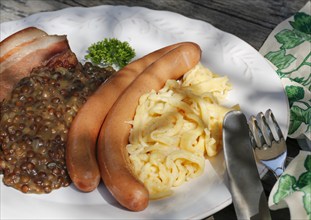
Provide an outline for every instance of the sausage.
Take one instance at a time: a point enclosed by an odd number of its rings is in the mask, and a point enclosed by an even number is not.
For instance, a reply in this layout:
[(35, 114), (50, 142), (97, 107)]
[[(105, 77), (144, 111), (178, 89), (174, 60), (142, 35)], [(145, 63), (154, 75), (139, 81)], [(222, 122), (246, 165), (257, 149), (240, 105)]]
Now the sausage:
[(149, 199), (149, 195), (148, 191), (143, 184), (132, 173), (126, 149), (128, 142), (129, 134), (131, 126), (127, 121), (132, 121), (140, 96), (154, 89), (156, 91), (162, 88), (168, 79), (177, 79), (196, 65), (200, 61), (201, 51), (198, 45), (189, 42), (179, 46), (164, 55), (159, 59), (148, 67), (131, 83), (114, 104), (107, 116), (101, 129), (98, 141), (98, 161), (102, 178), (106, 186), (111, 193), (120, 204), (130, 210), (135, 211), (140, 211), (144, 209), (148, 206)]
[(66, 146), (66, 164), (69, 175), (75, 186), (80, 190), (84, 192), (89, 192), (94, 190), (98, 185), (100, 181), (100, 174), (96, 156), (96, 142), (102, 124), (109, 110), (119, 96), (124, 90), (145, 68), (165, 54), (175, 48), (183, 44), (184, 43), (178, 43), (163, 48), (149, 54), (131, 63), (116, 73), (98, 88), (94, 94), (89, 97), (87, 101), (80, 109), (74, 119), (69, 130)]

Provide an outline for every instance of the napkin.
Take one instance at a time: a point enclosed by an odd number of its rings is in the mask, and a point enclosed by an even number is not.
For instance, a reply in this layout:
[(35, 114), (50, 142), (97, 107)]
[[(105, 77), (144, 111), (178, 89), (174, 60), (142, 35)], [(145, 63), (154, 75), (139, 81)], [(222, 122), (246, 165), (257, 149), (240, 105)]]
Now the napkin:
[(311, 3), (310, 1), (298, 12), (291, 17), (279, 24), (271, 33), (259, 51), (270, 63), (280, 77), (288, 98), (290, 109), (290, 124), (288, 133), (288, 137), (298, 139), (298, 142), (303, 149), (307, 150), (311, 150), (311, 66)]
[(291, 219), (307, 219), (311, 220), (311, 152), (307, 151), (300, 151), (298, 155), (294, 158), (288, 166), (285, 171), (275, 184), (270, 193), (268, 204), (269, 204), (270, 209), (274, 210), (288, 207), (290, 211)]
[(271, 64), (280, 78), (288, 98), (290, 110), (290, 121), (288, 137), (297, 139), (302, 150), (291, 162), (274, 186), (269, 196), (269, 207), (273, 210), (288, 207), (291, 215), (291, 219), (307, 219), (311, 220), (311, 142), (311, 54), (311, 3), (309, 0), (306, 5), (298, 12), (291, 17), (279, 24), (271, 33), (259, 51)]

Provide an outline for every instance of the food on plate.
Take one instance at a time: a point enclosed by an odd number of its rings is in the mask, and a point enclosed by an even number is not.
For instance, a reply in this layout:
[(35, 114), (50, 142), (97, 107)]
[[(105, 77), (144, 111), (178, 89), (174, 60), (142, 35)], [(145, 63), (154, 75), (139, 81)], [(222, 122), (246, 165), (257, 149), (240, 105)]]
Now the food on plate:
[(14, 34), (1, 41), (0, 46), (0, 79), (1, 77), (0, 86), (0, 102), (12, 91), (14, 85), (22, 78), (28, 76), (33, 68), (41, 66), (54, 66), (56, 65), (68, 68), (77, 65), (77, 60), (75, 55), (71, 51), (66, 36), (52, 35), (48, 35), (43, 31), (34, 27), (29, 27)]
[(106, 186), (119, 203), (130, 210), (137, 211), (143, 210), (147, 207), (149, 200), (149, 192), (140, 180), (135, 177), (132, 171), (126, 147), (128, 143), (129, 134), (131, 127), (127, 122), (133, 119), (140, 96), (152, 90), (160, 90), (168, 79), (177, 79), (196, 65), (200, 61), (201, 51), (198, 45), (189, 42), (181, 45), (160, 57), (160, 58), (146, 68), (126, 89), (113, 105), (108, 114), (101, 129), (98, 141), (98, 160), (102, 178)]
[(185, 182), (202, 174), (204, 170), (206, 156), (211, 157), (217, 154), (221, 148), (222, 144), (222, 123), (224, 115), (232, 109), (221, 105), (231, 87), (227, 77), (221, 77), (211, 72), (200, 63), (185, 74), (180, 81), (172, 80), (168, 80), (163, 88), (157, 92), (154, 90), (141, 96), (134, 118), (127, 148), (130, 162), (133, 172), (138, 178), (147, 188), (152, 199), (160, 198), (172, 194), (172, 187), (179, 186)]
[[(5, 88), (1, 90), (0, 121), (0, 173), (3, 173), (3, 183), (26, 193), (48, 193), (63, 186), (68, 186), (72, 181), (78, 189), (84, 192), (93, 191), (102, 179), (108, 189), (120, 204), (130, 210), (140, 211), (146, 208), (150, 199), (163, 197), (171, 193), (171, 188), (201, 174), (204, 168), (205, 156), (215, 156), (221, 147), (221, 126), (222, 118), (229, 109), (218, 104), (223, 99), (230, 88), (226, 77), (219, 77), (209, 71), (200, 64), (201, 50), (197, 44), (190, 42), (182, 42), (165, 47), (127, 64), (135, 56), (135, 52), (127, 42), (122, 42), (116, 39), (107, 39), (89, 47), (89, 54), (85, 57), (96, 63), (114, 65), (122, 69), (116, 72), (112, 67), (101, 68), (88, 62), (82, 65), (70, 49), (66, 36), (50, 35), (39, 29), (30, 27), (16, 33), (1, 42), (0, 72)], [(119, 48), (114, 52), (113, 47)]]
[(122, 42), (119, 40), (115, 38), (107, 38), (102, 41), (100, 41), (91, 45), (88, 49), (88, 54), (84, 57), (87, 59), (91, 60), (91, 62), (98, 65), (100, 64), (106, 66), (114, 66), (117, 68), (122, 68), (128, 64), (135, 56), (135, 50), (130, 46), (128, 42)]
[(97, 162), (96, 145), (97, 138), (102, 124), (107, 114), (111, 107), (123, 91), (131, 84), (133, 80), (151, 64), (167, 53), (185, 43), (178, 43), (163, 48), (153, 52), (129, 64), (117, 72), (96, 90), (88, 99), (78, 112), (73, 121), (69, 130), (68, 138), (66, 146), (66, 161), (67, 167), (71, 180), (79, 190), (86, 192), (93, 191), (98, 185), (100, 181), (100, 174), (98, 164)]
[[(5, 185), (13, 187), (25, 193), (48, 193), (63, 186), (68, 186), (71, 181), (68, 175), (65, 160), (65, 148), (69, 127), (78, 110), (92, 93), (115, 71), (111, 68), (100, 68), (88, 63), (83, 65), (77, 62), (76, 57), (71, 51), (69, 47), (62, 52), (56, 54), (51, 58), (45, 55), (51, 55), (40, 50), (50, 50), (41, 39), (34, 38), (37, 46), (35, 50), (28, 48), (30, 54), (20, 52), (29, 46), (24, 46), (20, 49), (10, 45), (7, 40), (3, 41), (11, 54), (7, 58), (33, 55), (34, 63), (29, 63), (25, 69), (18, 65), (25, 72), (17, 74), (16, 83), (5, 81), (14, 87), (12, 91), (8, 90), (1, 90), (1, 94), (6, 98), (0, 103), (0, 171), (3, 175), (3, 181)], [(6, 60), (2, 60), (0, 65), (7, 66), (6, 70), (1, 72), (1, 76), (8, 80), (17, 73), (10, 67), (15, 64), (8, 64)], [(19, 35), (23, 38), (28, 29), (13, 35), (12, 42)], [(36, 33), (43, 34), (39, 29), (31, 29)], [(67, 42), (65, 35), (61, 40)], [(53, 35), (53, 39), (59, 37)], [(43, 47), (39, 42), (44, 43)], [(37, 63), (38, 59), (42, 61)]]

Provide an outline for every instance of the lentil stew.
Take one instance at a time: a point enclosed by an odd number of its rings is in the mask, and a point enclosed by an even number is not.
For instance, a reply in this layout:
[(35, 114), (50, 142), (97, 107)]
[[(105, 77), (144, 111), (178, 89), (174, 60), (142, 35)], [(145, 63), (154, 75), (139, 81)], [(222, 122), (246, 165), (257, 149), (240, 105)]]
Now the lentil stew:
[(9, 99), (3, 101), (0, 105), (0, 171), (3, 175), (3, 181), (5, 185), (13, 187), (25, 193), (49, 193), (53, 190), (68, 186), (71, 181), (67, 172), (65, 158), (65, 148), (68, 130), (72, 121), (79, 109), (87, 99), (114, 71), (112, 67), (102, 68), (93, 65), (88, 62), (83, 65), (79, 63), (76, 67), (67, 69), (62, 67), (53, 68), (45, 67), (34, 69), (29, 76), (20, 80), (13, 90)]

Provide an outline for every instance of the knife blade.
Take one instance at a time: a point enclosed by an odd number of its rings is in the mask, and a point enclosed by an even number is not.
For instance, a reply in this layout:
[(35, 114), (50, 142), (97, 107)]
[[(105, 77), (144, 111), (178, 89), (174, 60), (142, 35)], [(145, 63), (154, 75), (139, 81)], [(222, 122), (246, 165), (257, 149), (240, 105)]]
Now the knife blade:
[(262, 219), (268, 220), (271, 219), (266, 197), (261, 183), (254, 156), (253, 151), (250, 144), (249, 129), (245, 115), (239, 111), (230, 111), (225, 115), (223, 123), (223, 148), (229, 183), (229, 189), (231, 193), (234, 206), (238, 220), (239, 218), (244, 220), (249, 219), (253, 220)]

